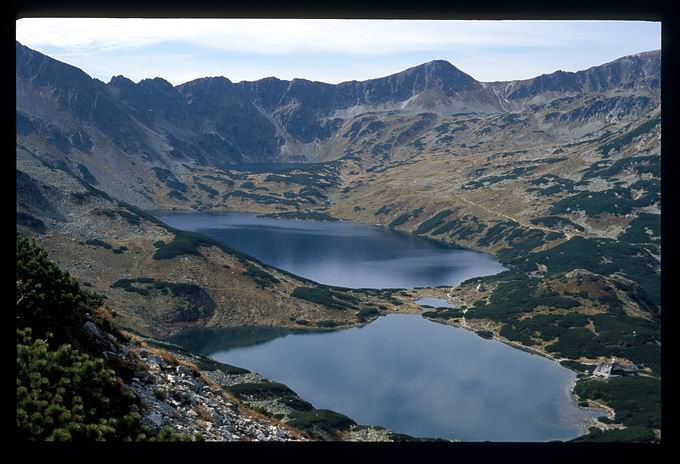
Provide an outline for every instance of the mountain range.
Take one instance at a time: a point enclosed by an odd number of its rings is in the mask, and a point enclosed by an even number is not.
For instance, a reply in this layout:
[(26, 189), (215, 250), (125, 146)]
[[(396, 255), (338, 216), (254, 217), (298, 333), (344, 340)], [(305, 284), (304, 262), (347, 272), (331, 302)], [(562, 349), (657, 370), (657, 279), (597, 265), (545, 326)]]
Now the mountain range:
[[(115, 195), (145, 207), (155, 201), (143, 187), (154, 166), (180, 174), (181, 165), (225, 168), (242, 163), (319, 162), (355, 155), (374, 157), (398, 159), (403, 148), (446, 119), (472, 114), (481, 117), (546, 114), (540, 128), (544, 138), (560, 139), (560, 129), (569, 125), (569, 136), (574, 136), (574, 120), (590, 130), (598, 117), (602, 126), (618, 116), (632, 118), (653, 107), (660, 91), (660, 51), (641, 53), (575, 73), (559, 71), (525, 80), (486, 83), (477, 81), (447, 61), (436, 60), (381, 78), (334, 85), (300, 79), (286, 81), (271, 77), (252, 82), (234, 83), (224, 77), (206, 77), (175, 86), (161, 78), (145, 79), (137, 83), (118, 75), (105, 84), (79, 69), (54, 59), (16, 43), (17, 142), (46, 160)], [(374, 133), (397, 127), (399, 131), (369, 148), (366, 143)]]

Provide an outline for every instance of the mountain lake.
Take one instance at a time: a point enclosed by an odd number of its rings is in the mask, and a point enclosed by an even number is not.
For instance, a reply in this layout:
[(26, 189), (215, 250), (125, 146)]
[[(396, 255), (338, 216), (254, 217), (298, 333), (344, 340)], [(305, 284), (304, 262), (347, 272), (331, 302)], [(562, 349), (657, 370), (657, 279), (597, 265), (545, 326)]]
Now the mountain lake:
[[(330, 409), (345, 414), (361, 424), (377, 425), (417, 437), (444, 438), (471, 441), (538, 441), (567, 440), (587, 432), (583, 418), (601, 416), (603, 412), (579, 409), (569, 391), (577, 375), (552, 360), (513, 348), (498, 341), (484, 339), (467, 330), (434, 322), (413, 314), (389, 314), (363, 326), (339, 330), (305, 331), (266, 327), (252, 327), (188, 330), (173, 337), (170, 341), (223, 362), (254, 371), (274, 381), (284, 383), (317, 408)], [(454, 285), (473, 277), (498, 273), (505, 270), (493, 256), (449, 246), (438, 242), (376, 226), (344, 222), (303, 221), (260, 217), (243, 213), (156, 213), (152, 213), (160, 220), (177, 229), (199, 232), (271, 265), (324, 284), (356, 288), (406, 288)]]

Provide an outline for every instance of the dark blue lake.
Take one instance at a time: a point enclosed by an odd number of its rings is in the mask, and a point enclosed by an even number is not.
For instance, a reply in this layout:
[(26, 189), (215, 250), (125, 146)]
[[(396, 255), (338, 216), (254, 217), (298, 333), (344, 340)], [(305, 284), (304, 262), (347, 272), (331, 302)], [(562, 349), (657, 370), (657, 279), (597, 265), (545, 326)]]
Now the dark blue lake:
[(266, 263), (320, 283), (351, 288), (397, 288), (430, 287), (455, 285), (469, 278), (495, 274), (505, 269), (493, 256), (450, 246), (428, 239), (376, 226), (346, 222), (305, 221), (259, 217), (253, 214), (235, 213), (158, 213), (154, 216), (171, 226), (183, 230), (198, 231), (236, 249), (246, 253)]
[(466, 330), (435, 323), (416, 315), (387, 315), (363, 327), (322, 333), (287, 334), (280, 329), (262, 328), (261, 343), (252, 345), (257, 329), (249, 329), (245, 338), (251, 346), (233, 347), (243, 335), (244, 329), (198, 329), (173, 337), (172, 341), (226, 363), (243, 367), (285, 384), (316, 407), (341, 412), (361, 424), (379, 425), (417, 437), (439, 437), (469, 441), (542, 441), (571, 439), (586, 432), (579, 423), (579, 417), (602, 414), (580, 410), (571, 399), (569, 389), (575, 378), (574, 373), (554, 362), (542, 357), (517, 350), (495, 340), (486, 340)]

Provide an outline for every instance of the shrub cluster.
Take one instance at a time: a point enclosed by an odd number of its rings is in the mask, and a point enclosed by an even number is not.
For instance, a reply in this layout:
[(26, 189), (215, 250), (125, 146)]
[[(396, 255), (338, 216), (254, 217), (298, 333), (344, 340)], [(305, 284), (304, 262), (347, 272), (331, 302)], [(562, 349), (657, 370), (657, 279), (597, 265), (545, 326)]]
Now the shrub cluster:
[(101, 358), (93, 358), (65, 343), (55, 349), (50, 349), (47, 342), (41, 339), (31, 340), (31, 328), (17, 330), (17, 431), (21, 440), (97, 440), (141, 440), (147, 437), (148, 431), (141, 425), (141, 415), (129, 410), (135, 399), (134, 394), (122, 387), (113, 370), (106, 368)]
[(341, 292), (328, 287), (297, 287), (292, 291), (292, 296), (329, 307), (330, 308), (342, 310), (347, 309), (356, 309), (356, 304), (360, 300), (352, 295)]
[[(17, 235), (16, 242), (17, 250), (16, 273), (16, 313), (17, 327), (32, 327), (34, 334), (40, 336), (49, 331), (61, 334), (64, 327), (69, 325), (81, 318), (83, 313), (81, 305), (97, 307), (102, 304), (102, 298), (90, 291), (81, 288), (76, 280), (67, 273), (60, 270), (56, 264), (49, 260), (46, 252), (40, 248), (32, 246), (26, 238)], [(57, 337), (56, 342), (62, 341), (62, 337)]]

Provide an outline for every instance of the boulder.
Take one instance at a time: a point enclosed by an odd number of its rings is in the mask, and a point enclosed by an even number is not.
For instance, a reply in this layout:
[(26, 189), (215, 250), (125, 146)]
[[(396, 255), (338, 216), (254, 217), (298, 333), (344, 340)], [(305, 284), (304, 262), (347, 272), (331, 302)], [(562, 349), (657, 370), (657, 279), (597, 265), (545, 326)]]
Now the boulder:
[(88, 321), (83, 325), (83, 329), (90, 334), (95, 338), (102, 338), (103, 335), (101, 330), (94, 322), (90, 321)]
[(154, 413), (149, 415), (148, 414), (147, 419), (156, 427), (161, 427), (163, 424), (163, 419), (160, 413)]

